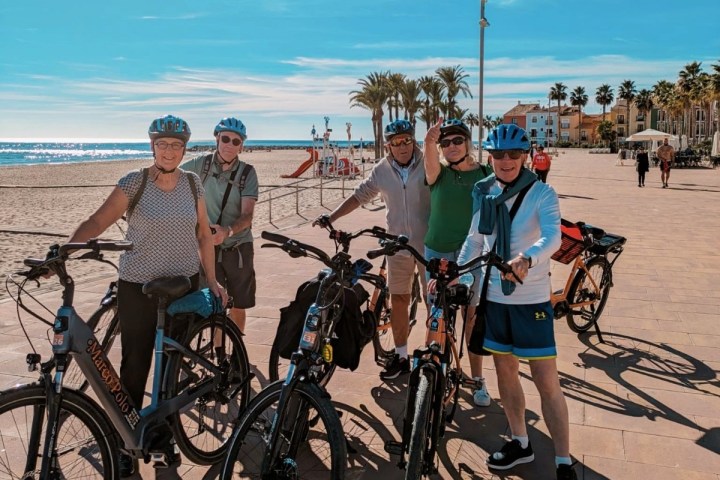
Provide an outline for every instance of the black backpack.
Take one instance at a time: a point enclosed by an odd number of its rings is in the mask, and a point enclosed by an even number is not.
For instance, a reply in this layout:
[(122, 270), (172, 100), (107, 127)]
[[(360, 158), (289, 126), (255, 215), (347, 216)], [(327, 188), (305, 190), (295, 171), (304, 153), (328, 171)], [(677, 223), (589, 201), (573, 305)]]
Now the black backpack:
[[(345, 288), (344, 310), (335, 328), (335, 337), (332, 341), (334, 356), (334, 362), (338, 367), (349, 369), (353, 371), (358, 367), (361, 354), (364, 347), (374, 337), (376, 326), (374, 315), (367, 311), (363, 313), (361, 308), (369, 298), (369, 294), (359, 283), (350, 288)], [(287, 306), (280, 309), (280, 320), (273, 346), (282, 358), (289, 359), (293, 353), (297, 350), (307, 311), (316, 298), (321, 282), (316, 278), (302, 284), (297, 290), (295, 299)]]

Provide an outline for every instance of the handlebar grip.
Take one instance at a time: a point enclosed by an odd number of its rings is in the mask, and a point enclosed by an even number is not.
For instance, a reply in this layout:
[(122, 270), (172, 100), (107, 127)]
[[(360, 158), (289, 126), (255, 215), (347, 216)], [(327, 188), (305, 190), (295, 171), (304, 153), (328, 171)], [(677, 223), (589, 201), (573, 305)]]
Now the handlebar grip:
[(283, 235), (267, 231), (263, 231), (261, 234), (261, 238), (274, 242), (278, 243), (283, 244), (291, 240), (289, 238)]
[(112, 251), (128, 251), (133, 249), (133, 243), (130, 241), (98, 241), (97, 244), (99, 250)]
[(379, 249), (371, 250), (367, 252), (366, 256), (370, 259), (374, 259), (384, 255), (386, 255), (387, 252), (385, 248), (381, 248)]
[(27, 259), (23, 260), (23, 264), (27, 267), (38, 267), (44, 263), (45, 263), (45, 259), (35, 258), (25, 258)]

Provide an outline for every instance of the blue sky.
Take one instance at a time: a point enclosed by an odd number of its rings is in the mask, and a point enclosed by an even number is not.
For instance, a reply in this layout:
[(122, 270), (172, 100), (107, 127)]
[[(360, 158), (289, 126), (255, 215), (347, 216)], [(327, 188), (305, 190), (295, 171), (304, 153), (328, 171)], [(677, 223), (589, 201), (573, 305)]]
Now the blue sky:
[[(219, 0), (162, 2), (147, 0), (104, 1), (74, 0), (65, 2), (16, 0), (0, 2), (0, 138), (84, 138), (143, 139), (150, 119), (169, 112), (183, 117), (191, 124), (194, 140), (210, 140), (213, 126), (223, 116), (234, 115), (245, 121), (251, 139), (308, 139), (313, 123), (320, 130), (327, 114), (336, 139), (345, 139), (345, 122), (352, 122), (352, 138), (371, 138), (370, 112), (349, 106), (348, 92), (357, 88), (357, 80), (371, 72), (389, 70), (415, 78), (433, 73), (440, 66), (462, 65), (475, 98), (461, 100), (462, 107), (478, 111), (479, 0), (426, 1), (342, 0), (273, 1)], [(594, 101), (595, 88), (605, 82), (616, 88), (623, 79), (634, 79), (638, 88), (648, 88), (661, 79), (674, 81), (686, 62), (702, 60), (705, 69), (720, 61), (720, 0), (681, 2), (649, 0), (488, 0), (485, 14), (490, 23), (485, 36), (485, 114), (500, 115), (520, 100), (546, 103), (549, 86), (560, 80), (571, 90), (581, 84), (591, 99), (586, 111), (600, 112)]]

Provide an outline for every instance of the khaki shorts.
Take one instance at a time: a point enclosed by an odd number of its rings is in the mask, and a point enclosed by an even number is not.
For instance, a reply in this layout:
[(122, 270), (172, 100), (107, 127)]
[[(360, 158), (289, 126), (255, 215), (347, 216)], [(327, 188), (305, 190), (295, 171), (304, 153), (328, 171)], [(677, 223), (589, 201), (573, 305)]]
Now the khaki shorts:
[(424, 297), (427, 289), (424, 266), (416, 261), (414, 257), (403, 255), (395, 255), (387, 257), (388, 266), (387, 270), (388, 274), (388, 288), (390, 295), (395, 294), (399, 295), (412, 293), (412, 288), (413, 276), (416, 269), (419, 273), (421, 284), (421, 292)]
[(228, 295), (233, 296), (233, 307), (243, 309), (251, 308), (255, 306), (256, 283), (254, 267), (254, 250), (252, 241), (240, 245), (236, 248), (222, 250), (221, 256), (218, 248), (216, 246), (216, 263), (215, 268), (217, 281), (226, 288)]

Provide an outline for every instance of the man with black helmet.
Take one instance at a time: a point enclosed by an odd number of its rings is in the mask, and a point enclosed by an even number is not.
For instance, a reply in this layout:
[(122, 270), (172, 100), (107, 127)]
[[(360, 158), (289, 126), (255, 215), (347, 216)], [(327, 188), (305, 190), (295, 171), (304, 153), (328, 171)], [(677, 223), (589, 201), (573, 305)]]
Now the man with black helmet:
[(216, 279), (227, 288), (228, 294), (233, 298), (233, 307), (230, 312), (231, 317), (241, 331), (245, 330), (246, 314), (245, 310), (255, 305), (256, 282), (255, 277), (253, 239), (251, 228), (255, 204), (258, 197), (258, 179), (254, 168), (238, 159), (247, 138), (246, 127), (239, 119), (229, 117), (221, 119), (213, 131), (216, 141), (216, 150), (209, 154), (197, 157), (183, 164), (181, 168), (198, 174), (205, 189), (207, 210), (211, 225), (216, 256)]
[[(386, 205), (386, 220), (389, 233), (407, 235), (410, 245), (420, 252), (424, 249), (424, 238), (427, 231), (430, 208), (429, 190), (425, 184), (425, 174), (422, 151), (415, 142), (413, 125), (406, 120), (396, 120), (386, 126), (384, 135), (386, 156), (379, 161), (370, 174), (356, 189), (353, 195), (349, 197), (328, 216), (323, 215), (314, 221), (313, 225), (321, 224), (326, 217), (333, 222), (372, 200), (379, 194)], [(391, 323), (396, 353), (379, 375), (383, 380), (391, 379), (410, 372), (407, 343), (409, 332), (409, 311), (412, 283), (415, 270), (419, 270), (424, 292), (426, 291), (424, 267), (405, 251), (388, 257), (388, 286), (391, 296)]]

